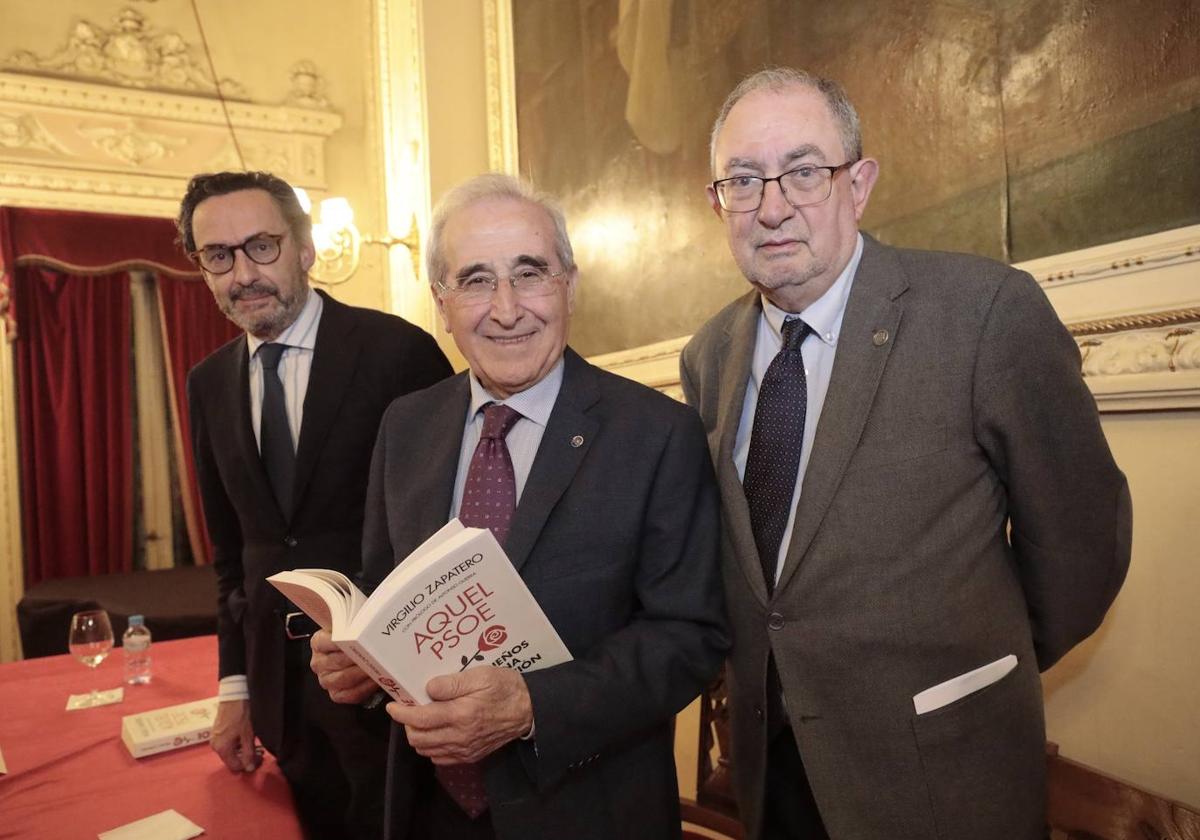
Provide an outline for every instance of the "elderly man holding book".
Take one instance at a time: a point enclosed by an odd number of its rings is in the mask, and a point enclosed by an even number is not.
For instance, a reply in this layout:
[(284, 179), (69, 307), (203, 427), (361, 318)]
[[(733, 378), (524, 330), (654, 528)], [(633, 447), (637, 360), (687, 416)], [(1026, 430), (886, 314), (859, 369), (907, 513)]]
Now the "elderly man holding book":
[[(591, 366), (566, 346), (578, 275), (561, 211), (525, 185), (507, 176), (486, 175), (459, 186), (442, 199), (426, 247), (432, 291), (444, 325), (470, 364), (470, 371), (394, 402), (383, 419), (371, 467), (364, 538), (364, 581), (372, 587), (451, 518), (490, 530), (572, 657), (552, 667), (524, 670), (489, 661), (428, 680), (429, 704), (386, 706), (395, 723), (389, 760), (387, 831), (393, 838), (666, 838), (680, 835), (671, 720), (715, 676), (728, 645), (717, 559), (719, 537), (717, 493), (702, 426), (692, 410), (650, 389)], [(323, 632), (314, 637), (312, 666), (334, 701), (362, 704), (377, 688)]]

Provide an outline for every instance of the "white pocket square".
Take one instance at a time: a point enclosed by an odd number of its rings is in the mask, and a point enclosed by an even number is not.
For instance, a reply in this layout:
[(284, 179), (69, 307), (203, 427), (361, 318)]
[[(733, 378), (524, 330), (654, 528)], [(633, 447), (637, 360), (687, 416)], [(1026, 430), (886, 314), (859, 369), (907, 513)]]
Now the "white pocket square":
[(989, 664), (952, 678), (918, 693), (913, 698), (916, 714), (921, 715), (941, 708), (997, 682), (1015, 668), (1018, 661), (1015, 655), (1010, 654)]

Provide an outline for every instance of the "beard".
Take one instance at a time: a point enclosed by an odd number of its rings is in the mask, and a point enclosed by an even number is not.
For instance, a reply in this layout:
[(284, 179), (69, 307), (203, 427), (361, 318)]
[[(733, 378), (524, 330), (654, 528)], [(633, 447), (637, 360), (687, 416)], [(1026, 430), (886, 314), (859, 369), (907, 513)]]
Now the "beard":
[[(245, 332), (263, 340), (272, 340), (293, 323), (302, 308), (306, 298), (307, 284), (295, 284), (293, 293), (282, 292), (274, 283), (259, 279), (248, 285), (231, 288), (226, 299), (220, 302), (220, 308), (227, 318)], [(256, 297), (270, 301), (270, 306), (249, 313), (238, 310), (237, 301), (247, 297)]]

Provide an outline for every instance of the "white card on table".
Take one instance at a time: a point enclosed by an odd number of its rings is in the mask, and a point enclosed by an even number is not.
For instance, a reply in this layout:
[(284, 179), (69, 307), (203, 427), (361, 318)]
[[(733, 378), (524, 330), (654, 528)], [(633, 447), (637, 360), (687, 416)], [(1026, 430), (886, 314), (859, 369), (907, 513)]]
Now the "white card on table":
[(97, 699), (92, 703), (91, 693), (69, 695), (66, 707), (68, 711), (88, 708), (122, 702), (123, 698), (123, 686), (112, 689), (97, 692)]
[(204, 833), (204, 829), (189, 820), (174, 809), (170, 809), (99, 834), (99, 840), (188, 840)]

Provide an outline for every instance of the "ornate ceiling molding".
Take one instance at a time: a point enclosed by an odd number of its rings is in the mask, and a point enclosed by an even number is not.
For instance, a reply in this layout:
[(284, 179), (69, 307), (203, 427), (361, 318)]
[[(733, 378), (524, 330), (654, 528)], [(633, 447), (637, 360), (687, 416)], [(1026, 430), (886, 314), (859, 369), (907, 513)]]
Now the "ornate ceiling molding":
[(299, 61), (290, 68), (289, 88), (282, 104), (257, 104), (239, 81), (213, 78), (202, 46), (191, 43), (177, 31), (156, 25), (141, 11), (128, 7), (119, 11), (107, 26), (77, 17), (59, 48), (46, 55), (21, 49), (0, 60), (0, 203), (148, 215), (173, 215), (188, 178), (197, 172), (237, 168), (266, 169), (318, 195), (325, 191), (324, 142), (342, 126), (341, 117), (330, 109), (321, 74), (313, 61)]
[[(228, 103), (228, 124), (222, 102), (212, 98), (0, 72), (0, 203), (145, 215), (173, 216), (188, 178), (198, 172), (245, 167), (269, 170), (319, 196), (326, 188), (324, 144), (343, 122), (337, 113), (287, 106)], [(231, 136), (230, 124), (237, 139), (236, 148)]]

